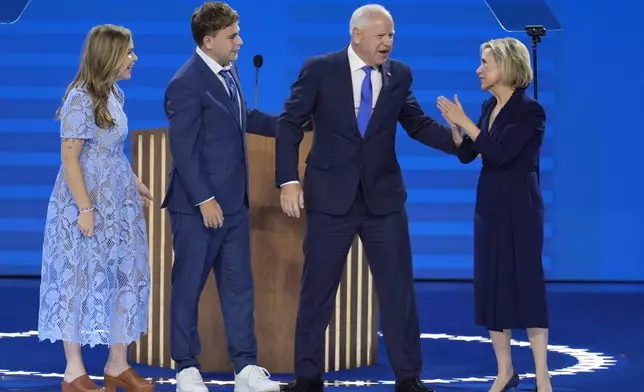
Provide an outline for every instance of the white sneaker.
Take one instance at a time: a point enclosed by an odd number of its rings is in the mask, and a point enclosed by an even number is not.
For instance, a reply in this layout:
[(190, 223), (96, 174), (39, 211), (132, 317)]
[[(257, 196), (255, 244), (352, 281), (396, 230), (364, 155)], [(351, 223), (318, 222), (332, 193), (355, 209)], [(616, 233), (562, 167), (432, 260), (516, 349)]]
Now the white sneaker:
[(183, 370), (176, 375), (176, 392), (208, 392), (208, 388), (204, 383), (201, 375), (199, 371), (196, 367), (190, 367)]
[(280, 386), (278, 382), (270, 380), (270, 375), (267, 370), (261, 367), (253, 365), (245, 366), (240, 373), (235, 375), (235, 383), (234, 392), (280, 392)]

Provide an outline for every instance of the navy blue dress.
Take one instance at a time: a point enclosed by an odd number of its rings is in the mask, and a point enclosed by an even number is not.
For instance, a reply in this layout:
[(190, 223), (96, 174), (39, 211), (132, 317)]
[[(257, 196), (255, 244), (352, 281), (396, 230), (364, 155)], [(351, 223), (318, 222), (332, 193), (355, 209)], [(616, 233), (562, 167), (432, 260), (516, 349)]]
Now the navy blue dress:
[(494, 96), (483, 103), (478, 125), (482, 132), (475, 141), (466, 136), (457, 153), (460, 161), (464, 163), (472, 162), (480, 153), (483, 163), (478, 183), (474, 223), (474, 267), (475, 323), (491, 330), (535, 328), (548, 328), (548, 316), (542, 260), (544, 208), (536, 171), (538, 157), (545, 131), (545, 112), (539, 103), (527, 95), (525, 89), (518, 89), (498, 114), (488, 131), (490, 115), (496, 104)]

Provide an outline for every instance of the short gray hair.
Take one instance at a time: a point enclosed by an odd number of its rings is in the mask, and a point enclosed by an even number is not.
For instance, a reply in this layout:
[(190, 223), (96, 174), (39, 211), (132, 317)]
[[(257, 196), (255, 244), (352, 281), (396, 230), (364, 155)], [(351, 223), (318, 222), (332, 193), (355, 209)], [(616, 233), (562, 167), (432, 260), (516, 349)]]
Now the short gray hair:
[(508, 87), (515, 88), (527, 88), (531, 82), (533, 77), (533, 73), (530, 60), (530, 55), (526, 46), (520, 41), (514, 38), (508, 37), (509, 38), (494, 39), (484, 43), (480, 48), (481, 56), (484, 50), (490, 49), (495, 60), (501, 71), (501, 79)]
[(393, 19), (390, 13), (386, 8), (381, 5), (377, 4), (367, 4), (355, 10), (350, 20), (350, 34), (352, 34), (354, 28), (358, 28), (361, 29), (365, 28), (371, 18), (375, 14), (384, 14)]

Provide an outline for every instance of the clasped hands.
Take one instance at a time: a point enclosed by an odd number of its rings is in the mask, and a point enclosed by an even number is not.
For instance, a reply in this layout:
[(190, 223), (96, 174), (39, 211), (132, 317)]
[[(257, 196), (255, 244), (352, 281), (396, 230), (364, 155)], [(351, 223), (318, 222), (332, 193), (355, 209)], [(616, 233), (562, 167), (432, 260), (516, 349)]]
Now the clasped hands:
[(453, 102), (443, 96), (438, 97), (437, 102), (437, 106), (443, 117), (451, 127), (453, 140), (457, 147), (461, 144), (463, 137), (462, 130), (468, 134), (472, 139), (476, 139), (478, 133), (474, 131), (475, 126), (471, 119), (466, 115), (457, 95), (454, 95), (454, 100)]
[(467, 122), (470, 121), (469, 117), (466, 115), (457, 95), (454, 95), (454, 100), (453, 102), (443, 96), (437, 97), (437, 106), (445, 120), (452, 126), (464, 127)]

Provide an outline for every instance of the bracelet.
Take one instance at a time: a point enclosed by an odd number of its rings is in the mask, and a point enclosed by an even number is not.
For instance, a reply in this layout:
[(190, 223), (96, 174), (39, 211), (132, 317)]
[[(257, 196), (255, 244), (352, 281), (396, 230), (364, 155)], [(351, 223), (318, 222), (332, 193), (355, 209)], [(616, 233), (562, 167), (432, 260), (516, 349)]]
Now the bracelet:
[(92, 208), (87, 208), (79, 209), (79, 212), (82, 213), (86, 212), (90, 212), (94, 211), (94, 207), (90, 207)]

